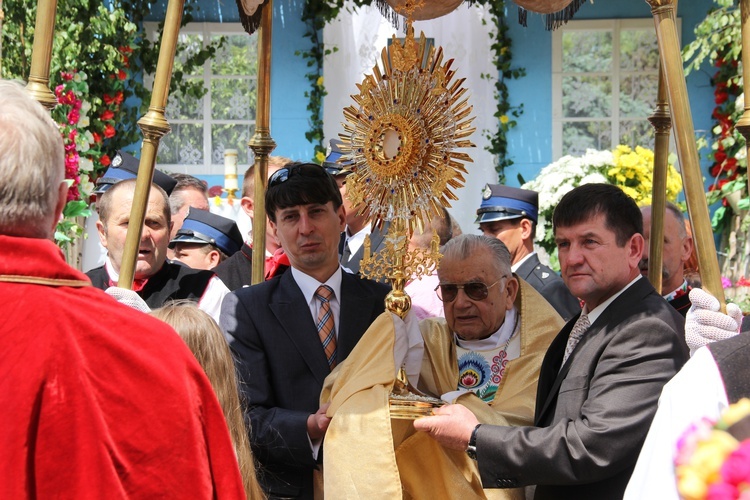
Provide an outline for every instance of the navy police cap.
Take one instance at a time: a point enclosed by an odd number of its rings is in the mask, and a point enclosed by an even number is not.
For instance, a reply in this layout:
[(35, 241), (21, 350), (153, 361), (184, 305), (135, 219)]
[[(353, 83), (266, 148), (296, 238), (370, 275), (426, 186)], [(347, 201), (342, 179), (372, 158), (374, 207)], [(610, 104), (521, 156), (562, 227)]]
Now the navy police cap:
[(236, 223), (232, 220), (205, 210), (198, 209), (191, 207), (181, 227), (178, 231), (174, 239), (170, 241), (169, 248), (174, 248), (176, 243), (187, 243), (210, 244), (215, 246), (229, 257), (242, 248), (243, 242), (242, 235)]
[[(132, 155), (123, 151), (118, 151), (112, 160), (110, 166), (100, 178), (96, 182), (96, 187), (94, 194), (101, 195), (115, 184), (121, 181), (136, 178), (139, 167), (139, 160)], [(158, 170), (154, 170), (153, 183), (162, 188), (169, 196), (177, 183), (172, 177)]]
[(497, 184), (486, 184), (482, 192), (482, 201), (480, 207), (477, 211), (477, 218), (475, 223), (481, 223), (521, 218), (526, 217), (536, 223), (538, 219), (538, 192)]
[(332, 176), (347, 175), (353, 172), (344, 169), (352, 164), (351, 159), (344, 158), (344, 153), (340, 147), (343, 143), (343, 141), (336, 139), (330, 139), (325, 161), (322, 163), (322, 167)]

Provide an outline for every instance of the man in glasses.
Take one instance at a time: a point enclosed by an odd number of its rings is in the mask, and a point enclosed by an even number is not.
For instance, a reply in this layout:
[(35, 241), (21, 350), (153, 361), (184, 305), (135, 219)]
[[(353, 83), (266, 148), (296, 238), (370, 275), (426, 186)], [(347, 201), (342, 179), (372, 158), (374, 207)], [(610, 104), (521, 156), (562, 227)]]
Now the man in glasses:
[(272, 497), (313, 498), (313, 474), (322, 458), (319, 448), (330, 422), (319, 402), (323, 381), (336, 364), (344, 360), (373, 321), (384, 309), (384, 299), (390, 287), (343, 272), (338, 261), (338, 241), (345, 222), (341, 196), (333, 177), (318, 165), (295, 163), (279, 170), (270, 178), (265, 201), (272, 231), (289, 257), (292, 269), (262, 284), (237, 290), (228, 296), (222, 308), (221, 324), (237, 357), (246, 400), (251, 404), (248, 415), (252, 425), (251, 441), (261, 466), (261, 482), (266, 492)]
[(566, 324), (549, 347), (541, 367), (537, 393), (534, 427), (514, 427), (481, 425), (473, 414), (462, 405), (451, 405), (436, 410), (437, 415), (415, 421), (416, 428), (427, 432), (448, 448), (465, 450), (476, 457), (484, 487), (508, 488), (537, 484), (534, 498), (622, 498), (655, 411), (662, 387), (687, 360), (688, 352), (683, 336), (684, 320), (653, 288), (640, 274), (638, 266), (644, 245), (642, 215), (635, 202), (617, 187), (603, 184), (585, 184), (566, 194), (555, 210), (553, 223), (563, 277), (571, 292), (585, 301), (583, 312)]
[(513, 272), (533, 286), (557, 311), (566, 321), (580, 312), (580, 305), (577, 299), (572, 295), (559, 275), (549, 267), (541, 264), (533, 245), (538, 219), (538, 192), (502, 185), (487, 184), (482, 192), (482, 201), (475, 222), (479, 224), (480, 231), (487, 236), (501, 240), (509, 248), (511, 255)]

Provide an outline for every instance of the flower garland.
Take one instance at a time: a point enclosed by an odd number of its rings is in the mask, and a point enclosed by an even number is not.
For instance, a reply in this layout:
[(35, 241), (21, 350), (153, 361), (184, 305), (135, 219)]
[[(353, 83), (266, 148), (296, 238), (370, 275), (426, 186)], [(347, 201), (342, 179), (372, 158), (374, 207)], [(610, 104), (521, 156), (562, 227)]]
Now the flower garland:
[(102, 142), (115, 136), (114, 119), (118, 112), (123, 100), (122, 90), (118, 90), (118, 83), (126, 79), (127, 75), (123, 69), (113, 76), (112, 95), (106, 94), (101, 98), (91, 96), (88, 83), (88, 76), (85, 72), (73, 71), (60, 73), (61, 83), (56, 86), (54, 92), (59, 103), (52, 111), (52, 117), (59, 124), (65, 148), (65, 177), (69, 184), (67, 202), (63, 211), (63, 218), (57, 225), (55, 236), (58, 245), (64, 248), (83, 234), (83, 228), (77, 218), (90, 215), (89, 202), (94, 186), (93, 182), (99, 171), (109, 165), (112, 160), (102, 151)]
[[(524, 68), (512, 68), (511, 38), (508, 33), (509, 29), (505, 21), (505, 0), (472, 0), (471, 3), (489, 6), (496, 29), (491, 35), (492, 39), (491, 49), (498, 76), (483, 74), (482, 78), (498, 78), (495, 82), (495, 97), (497, 101), (497, 108), (494, 115), (498, 120), (498, 131), (483, 131), (490, 143), (486, 148), (494, 157), (499, 182), (505, 182), (504, 170), (514, 162), (507, 156), (507, 133), (517, 125), (516, 119), (523, 113), (523, 105), (510, 106), (507, 80), (520, 78), (526, 74)], [(327, 94), (322, 73), (324, 56), (339, 50), (325, 47), (320, 33), (327, 23), (335, 19), (343, 6), (345, 0), (306, 0), (301, 19), (306, 25), (307, 29), (304, 36), (311, 40), (311, 49), (304, 51), (296, 51), (295, 55), (302, 56), (310, 70), (305, 76), (311, 86), (304, 94), (309, 100), (307, 109), (310, 113), (310, 128), (304, 135), (314, 146), (314, 161), (321, 163), (325, 157), (325, 151), (322, 112), (323, 97)], [(353, 0), (356, 8), (370, 4), (374, 0)]]
[(750, 491), (750, 438), (747, 434), (747, 420), (750, 415), (750, 400), (743, 399), (725, 409), (717, 423), (704, 419), (692, 425), (679, 440), (677, 446), (678, 450), (675, 459), (675, 469), (677, 481), (677, 488), (681, 498), (688, 500), (717, 499), (736, 499), (747, 498), (747, 491)]
[[(537, 225), (536, 241), (541, 250), (546, 251), (552, 268), (558, 268), (557, 254), (552, 225), (552, 217), (554, 210), (564, 195), (576, 187), (587, 183), (605, 183), (619, 186), (641, 206), (651, 203), (654, 156), (654, 152), (646, 148), (636, 147), (634, 151), (629, 146), (621, 145), (611, 151), (607, 150), (601, 151), (590, 149), (582, 156), (578, 157), (569, 155), (565, 156), (543, 168), (535, 179), (522, 185), (523, 189), (533, 190), (539, 192), (539, 217)], [(682, 189), (682, 178), (673, 166), (669, 164), (667, 179), (667, 199), (674, 202)]]

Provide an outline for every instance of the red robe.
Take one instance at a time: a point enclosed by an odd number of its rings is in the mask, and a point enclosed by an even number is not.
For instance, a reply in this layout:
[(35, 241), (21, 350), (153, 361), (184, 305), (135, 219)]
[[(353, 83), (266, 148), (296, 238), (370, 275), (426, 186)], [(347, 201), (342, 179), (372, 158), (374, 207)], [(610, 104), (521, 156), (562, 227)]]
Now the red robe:
[(102, 291), (85, 285), (89, 278), (67, 265), (54, 243), (45, 240), (0, 236), (0, 457), (0, 498), (65, 498), (88, 499), (147, 498), (244, 498), (242, 481), (221, 408), (204, 373), (183, 341), (166, 324), (116, 302)]

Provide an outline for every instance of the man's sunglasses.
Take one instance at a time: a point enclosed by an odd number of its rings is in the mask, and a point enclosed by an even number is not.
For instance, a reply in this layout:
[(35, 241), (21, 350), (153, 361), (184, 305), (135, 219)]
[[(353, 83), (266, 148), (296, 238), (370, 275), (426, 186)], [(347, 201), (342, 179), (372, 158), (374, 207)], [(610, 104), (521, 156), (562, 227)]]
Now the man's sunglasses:
[(472, 300), (479, 301), (486, 299), (489, 293), (489, 289), (501, 282), (501, 281), (508, 276), (504, 276), (490, 285), (480, 282), (472, 282), (461, 284), (440, 284), (434, 289), (438, 297), (442, 302), (449, 303), (456, 299), (459, 289), (463, 289), (466, 295)]
[(291, 178), (292, 176), (299, 175), (310, 177), (325, 177), (329, 175), (322, 167), (316, 164), (308, 163), (304, 163), (282, 168), (275, 172), (270, 178), (268, 184), (268, 189), (282, 184)]

